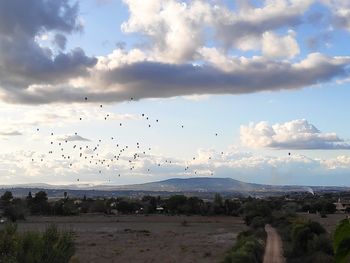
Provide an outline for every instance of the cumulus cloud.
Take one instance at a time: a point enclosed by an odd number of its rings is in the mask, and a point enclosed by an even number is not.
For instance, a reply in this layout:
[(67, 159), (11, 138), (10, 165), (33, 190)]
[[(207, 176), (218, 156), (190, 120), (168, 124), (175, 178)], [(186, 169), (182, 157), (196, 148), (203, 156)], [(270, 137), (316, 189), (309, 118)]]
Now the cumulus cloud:
[[(284, 0), (274, 1), (266, 1), (262, 7), (255, 7), (246, 1), (241, 1), (236, 10), (232, 10), (222, 3), (196, 0), (198, 1), (185, 2), (174, 0), (166, 1), (158, 0), (150, 1), (124, 0), (128, 7), (130, 12), (130, 17), (122, 26), (123, 32), (132, 33), (137, 32), (142, 34), (149, 38), (152, 43), (152, 47), (155, 55), (164, 61), (183, 62), (195, 58), (198, 48), (203, 47), (207, 39), (219, 41), (222, 46), (226, 48), (234, 47), (245, 51), (260, 49), (262, 37), (264, 32), (281, 28), (294, 26), (301, 23), (303, 15), (315, 0), (295, 1)], [(208, 28), (212, 30), (213, 34), (207, 34)]]
[(255, 7), (251, 5), (246, 5), (237, 12), (233, 12), (224, 7), (217, 7), (215, 23), (216, 36), (228, 46), (232, 46), (244, 50), (251, 50), (258, 49), (261, 45), (262, 37), (265, 32), (285, 27), (291, 27), (296, 26), (302, 23), (302, 18), (305, 13), (315, 1), (314, 0), (298, 1), (293, 1), (284, 0), (280, 1), (265, 1), (262, 7)]
[(350, 149), (350, 144), (342, 139), (335, 133), (323, 133), (305, 119), (301, 119), (279, 124), (279, 123), (272, 125), (266, 122), (260, 122), (256, 124), (252, 123), (247, 126), (242, 125), (240, 131), (240, 135), (243, 145), (250, 147), (266, 147), (280, 149), (298, 149), (302, 150), (313, 149), (322, 149), (326, 150), (343, 149)]
[(300, 52), (299, 46), (294, 37), (295, 33), (291, 31), (287, 36), (284, 36), (280, 37), (273, 33), (268, 31), (263, 34), (263, 38), (262, 51), (265, 56), (273, 58), (282, 58), (286, 57), (288, 58), (292, 58), (299, 54)]
[[(81, 48), (65, 51), (67, 35), (82, 29), (78, 17), (78, 6), (67, 1), (38, 1), (32, 5), (23, 0), (9, 1), (0, 4), (0, 54), (0, 99), (9, 103), (19, 103), (32, 104), (83, 102), (86, 96), (90, 102), (118, 102), (135, 99), (214, 94), (239, 94), (302, 88), (348, 77), (349, 57), (332, 57), (317, 53), (308, 54), (304, 57), (297, 57), (302, 53), (296, 39), (296, 27), (305, 21), (303, 17), (315, 0), (281, 0), (265, 1), (261, 6), (255, 6), (247, 1), (240, 1), (235, 9), (230, 8), (223, 2), (202, 1), (156, 0), (148, 1), (124, 0), (131, 16), (120, 26), (125, 33), (135, 33), (148, 40), (137, 48), (128, 49), (118, 48), (108, 55), (95, 58), (87, 57)], [(51, 34), (55, 48), (45, 47), (38, 38)], [(245, 57), (241, 51), (253, 51), (257, 53), (253, 56)], [(28, 14), (22, 17), (18, 14), (19, 10), (28, 10)], [(333, 9), (332, 1), (325, 1), (326, 5)]]

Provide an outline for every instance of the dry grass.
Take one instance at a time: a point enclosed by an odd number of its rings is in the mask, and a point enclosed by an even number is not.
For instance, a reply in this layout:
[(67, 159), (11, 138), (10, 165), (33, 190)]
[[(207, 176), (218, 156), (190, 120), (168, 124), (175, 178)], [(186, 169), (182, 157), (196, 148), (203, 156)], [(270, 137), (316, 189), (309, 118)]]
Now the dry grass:
[[(141, 215), (127, 216), (84, 215), (75, 217), (31, 217), (25, 222), (19, 223), (19, 230), (43, 230), (47, 224), (54, 222), (62, 229), (72, 229), (75, 233), (75, 238), (77, 246), (77, 252), (74, 258), (82, 262), (128, 262), (139, 263), (155, 262), (168, 263), (179, 262), (183, 263), (196, 262), (218, 262), (233, 245), (237, 234), (245, 228), (242, 219), (231, 217), (171, 216), (155, 215), (145, 216)], [(184, 228), (183, 222), (187, 222)]]

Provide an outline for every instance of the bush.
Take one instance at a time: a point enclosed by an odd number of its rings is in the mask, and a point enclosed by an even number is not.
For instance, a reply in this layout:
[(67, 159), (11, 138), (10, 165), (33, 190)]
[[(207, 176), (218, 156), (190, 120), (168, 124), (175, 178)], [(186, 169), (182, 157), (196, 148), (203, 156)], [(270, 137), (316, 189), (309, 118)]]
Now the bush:
[(347, 219), (343, 219), (338, 225), (335, 231), (333, 239), (333, 247), (334, 249), (337, 262), (349, 262), (350, 258), (350, 221)]
[(267, 223), (265, 218), (264, 217), (256, 216), (258, 217), (254, 217), (251, 221), (250, 226), (255, 229), (262, 228), (264, 228), (265, 224)]
[(236, 244), (223, 261), (223, 263), (258, 263), (262, 262), (264, 250), (264, 246), (263, 241), (256, 238), (253, 231), (244, 231), (238, 235)]
[(4, 262), (13, 263), (17, 262), (16, 257), (17, 252), (19, 249), (19, 240), (16, 232), (18, 227), (14, 224), (6, 224), (4, 230), (0, 230), (0, 262)]
[(13, 263), (68, 263), (75, 251), (72, 233), (58, 230), (56, 226), (52, 225), (42, 234), (38, 232), (28, 232), (21, 234), (17, 233), (17, 228), (15, 224), (7, 224), (4, 230), (0, 231), (0, 262)]
[(25, 218), (25, 210), (22, 206), (16, 205), (15, 205), (9, 204), (11, 205), (7, 205), (4, 209), (4, 216), (6, 217), (13, 222), (15, 222), (18, 220), (24, 220)]

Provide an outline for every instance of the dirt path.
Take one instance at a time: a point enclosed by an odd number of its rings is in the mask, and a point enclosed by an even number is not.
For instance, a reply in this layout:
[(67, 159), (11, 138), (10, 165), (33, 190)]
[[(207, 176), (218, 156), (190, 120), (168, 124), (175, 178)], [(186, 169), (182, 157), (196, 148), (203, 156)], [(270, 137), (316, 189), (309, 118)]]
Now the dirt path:
[(269, 225), (265, 225), (265, 230), (267, 234), (267, 242), (265, 250), (264, 259), (263, 263), (284, 263), (286, 262), (284, 257), (283, 256), (283, 248), (281, 239), (279, 235), (275, 229)]

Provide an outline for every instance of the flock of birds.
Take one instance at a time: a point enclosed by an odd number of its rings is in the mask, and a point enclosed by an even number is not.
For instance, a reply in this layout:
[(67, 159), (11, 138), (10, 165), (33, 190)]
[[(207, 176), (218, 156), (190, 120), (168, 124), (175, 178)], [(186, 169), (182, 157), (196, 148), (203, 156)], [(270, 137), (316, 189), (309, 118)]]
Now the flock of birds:
[[(76, 132), (74, 133), (75, 139), (68, 138), (64, 139), (59, 139), (55, 138), (55, 132), (50, 132), (51, 138), (50, 142), (51, 148), (48, 152), (48, 155), (42, 155), (38, 158), (31, 157), (31, 162), (45, 162), (47, 157), (55, 154), (70, 168), (78, 161), (84, 160), (88, 165), (97, 167), (98, 174), (102, 174), (105, 169), (109, 169), (116, 166), (120, 160), (126, 161), (129, 165), (128, 168), (132, 173), (136, 168), (136, 162), (140, 159), (151, 155), (152, 147), (146, 146), (137, 141), (132, 145), (123, 145), (117, 141), (116, 137), (110, 137), (107, 141), (100, 139), (95, 144), (90, 141), (88, 142)], [(193, 156), (186, 164), (184, 168), (184, 172), (190, 175), (195, 175), (200, 174), (195, 167), (192, 169), (191, 164), (196, 161), (196, 156)], [(155, 119), (151, 124), (151, 118), (142, 112), (140, 117), (147, 121), (147, 127), (150, 128), (160, 122), (159, 119)], [(105, 145), (112, 146), (115, 150), (109, 153), (109, 158), (100, 153), (101, 147), (105, 144)], [(172, 160), (165, 159), (152, 166), (159, 167), (173, 164)], [(103, 117), (105, 121), (109, 120), (110, 114), (107, 114)], [(120, 171), (116, 170), (115, 177), (121, 177)], [(152, 173), (152, 169), (150, 166), (149, 168), (145, 168), (148, 173)], [(184, 124), (180, 124), (181, 129), (185, 128)], [(122, 127), (124, 123), (120, 122), (118, 126)], [(210, 171), (210, 176), (214, 175), (214, 171)], [(83, 117), (79, 117), (79, 121), (83, 121)], [(99, 108), (105, 107), (100, 103)], [(220, 134), (214, 133), (215, 138)], [(87, 102), (89, 98), (85, 97), (85, 101)], [(75, 179), (79, 182), (80, 178), (79, 177)], [(130, 98), (130, 101), (134, 101), (134, 98)], [(39, 127), (35, 131), (40, 132)], [(212, 160), (211, 155), (207, 159)], [(223, 150), (220, 155), (224, 155)], [(287, 155), (291, 156), (290, 151)]]
[[(105, 169), (110, 169), (111, 167), (115, 167), (120, 160), (128, 160), (130, 173), (131, 172), (136, 169), (135, 163), (139, 159), (145, 157), (150, 156), (152, 151), (152, 147), (144, 146), (138, 140), (132, 145), (123, 145), (117, 142), (116, 137), (110, 137), (107, 141), (100, 139), (96, 143), (88, 142), (76, 132), (74, 133), (75, 139), (68, 138), (62, 139), (57, 139), (54, 132), (50, 132), (51, 138), (50, 142), (51, 148), (48, 152), (48, 155), (42, 155), (38, 158), (31, 157), (31, 162), (45, 162), (47, 157), (55, 153), (70, 167), (72, 167), (76, 161), (75, 157), (81, 160), (85, 160), (89, 165), (93, 165), (98, 168), (98, 173), (102, 174)], [(109, 159), (102, 155), (99, 151), (104, 144), (105, 143), (110, 146), (114, 147), (115, 151), (109, 153), (110, 157)], [(150, 128), (160, 122), (159, 119), (155, 119), (152, 124), (150, 117), (143, 113), (142, 113), (140, 117), (147, 121), (147, 127)], [(166, 165), (172, 165), (174, 161), (166, 159), (154, 165), (160, 167)], [(190, 173), (190, 165), (191, 161), (196, 161), (195, 155), (187, 164), (183, 172)], [(105, 121), (109, 120), (110, 114), (107, 114), (103, 117)], [(152, 168), (150, 167), (145, 169), (148, 173), (152, 173)], [(193, 175), (197, 175), (197, 171), (194, 168), (191, 172)], [(121, 177), (120, 171), (116, 173), (116, 177)], [(180, 124), (181, 129), (185, 128), (185, 124)], [(98, 107), (102, 109), (105, 106), (101, 104)], [(84, 117), (79, 117), (79, 121), (83, 121)], [(120, 122), (118, 126), (122, 127), (124, 123)], [(35, 132), (41, 132), (38, 127)], [(85, 101), (87, 102), (89, 98), (85, 97)], [(213, 135), (218, 137), (218, 132)], [(130, 101), (134, 101), (134, 98), (130, 98)], [(220, 153), (224, 156), (224, 151)], [(213, 157), (208, 157), (210, 161)], [(214, 175), (213, 171), (209, 174)], [(80, 178), (75, 179), (79, 182)], [(132, 153), (132, 149), (136, 150)], [(124, 156), (127, 154), (131, 154), (128, 156)]]

